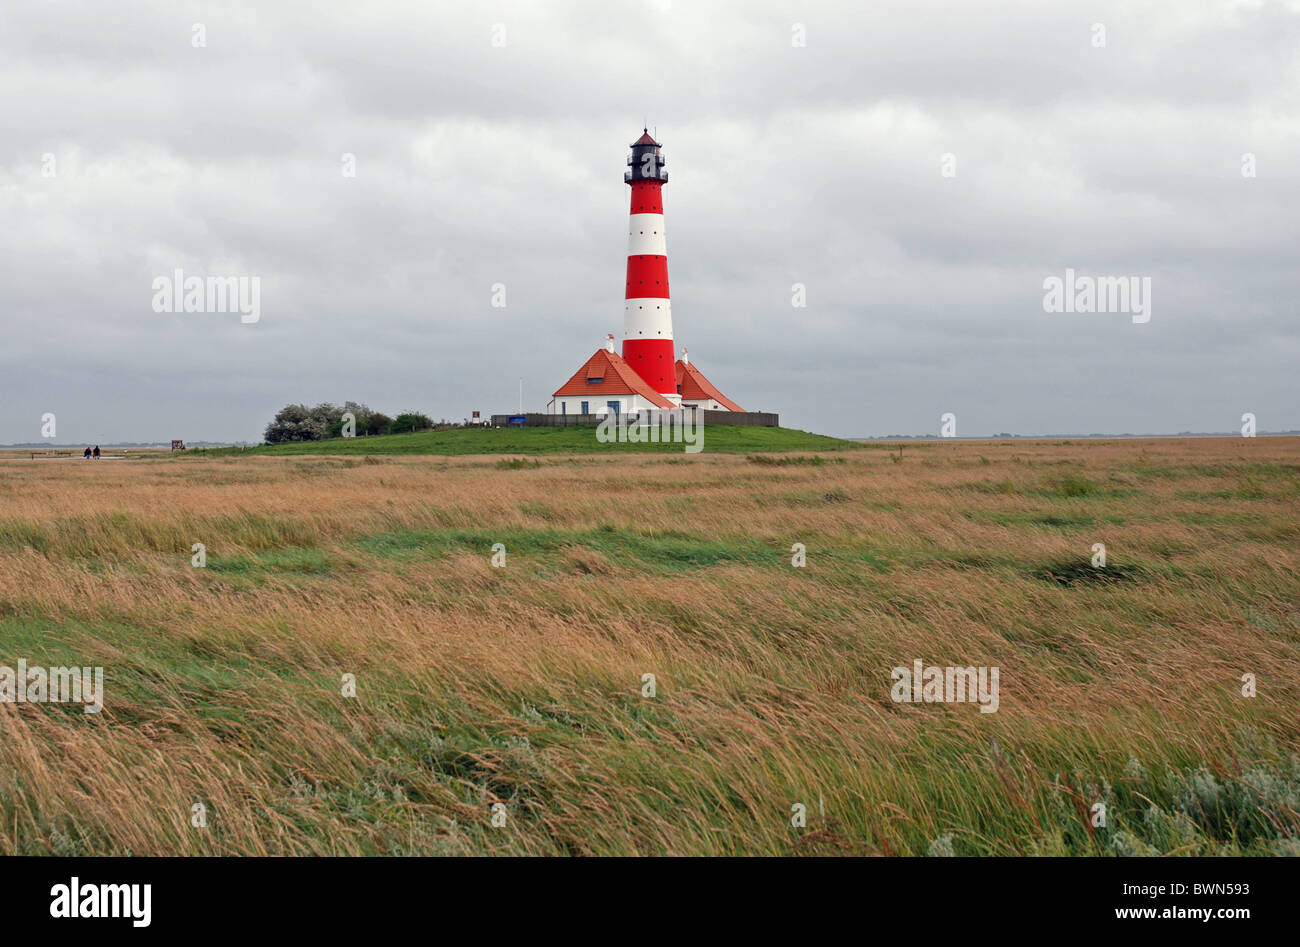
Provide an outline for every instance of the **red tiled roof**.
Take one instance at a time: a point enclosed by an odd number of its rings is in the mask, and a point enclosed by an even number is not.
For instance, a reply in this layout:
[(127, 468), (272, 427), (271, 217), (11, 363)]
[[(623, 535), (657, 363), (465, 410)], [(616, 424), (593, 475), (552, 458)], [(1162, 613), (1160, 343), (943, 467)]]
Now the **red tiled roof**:
[(678, 359), (676, 363), (676, 376), (679, 392), (683, 401), (709, 399), (717, 402), (729, 410), (743, 413), (743, 408), (723, 395), (699, 370), (696, 366)]
[[(602, 347), (558, 390), (554, 392), (555, 396), (586, 396), (599, 399), (601, 395), (639, 395), (659, 409), (673, 409), (674, 405), (650, 387), (632, 367), (620, 356)], [(604, 379), (598, 383), (587, 380), (596, 378)]]

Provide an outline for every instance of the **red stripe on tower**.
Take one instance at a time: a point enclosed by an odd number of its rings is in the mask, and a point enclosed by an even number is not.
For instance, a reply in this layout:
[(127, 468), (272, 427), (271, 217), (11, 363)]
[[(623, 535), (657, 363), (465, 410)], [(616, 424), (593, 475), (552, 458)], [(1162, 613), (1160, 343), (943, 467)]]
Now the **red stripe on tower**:
[(629, 256), (627, 266), (627, 282), (625, 298), (652, 297), (669, 298), (667, 264), (666, 255), (637, 254)]
[(668, 179), (660, 144), (644, 130), (642, 137), (632, 144), (625, 179), (631, 187), (630, 219), (625, 304), (625, 321), (622, 354), (625, 361), (657, 392), (678, 403), (662, 198), (662, 188)]

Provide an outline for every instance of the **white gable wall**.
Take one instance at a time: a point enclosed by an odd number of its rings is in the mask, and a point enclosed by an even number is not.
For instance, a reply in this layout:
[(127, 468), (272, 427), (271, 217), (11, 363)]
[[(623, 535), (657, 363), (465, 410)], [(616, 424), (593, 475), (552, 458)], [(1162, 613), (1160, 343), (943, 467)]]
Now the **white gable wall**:
[(711, 399), (683, 399), (682, 403), (683, 407), (695, 407), (704, 410), (713, 410), (730, 411), (731, 409), (720, 403)]
[(619, 413), (629, 413), (647, 410), (658, 410), (657, 406), (640, 395), (632, 394), (602, 396), (588, 395), (556, 395), (548, 406), (549, 414), (581, 414), (581, 404), (583, 400), (589, 401), (589, 412), (594, 415), (603, 415), (609, 412), (608, 402), (619, 402)]

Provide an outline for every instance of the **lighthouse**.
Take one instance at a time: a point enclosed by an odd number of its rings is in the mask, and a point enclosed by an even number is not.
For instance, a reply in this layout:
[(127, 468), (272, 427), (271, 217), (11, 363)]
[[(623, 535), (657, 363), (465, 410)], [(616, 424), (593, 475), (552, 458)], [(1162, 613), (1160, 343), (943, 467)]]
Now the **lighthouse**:
[(675, 358), (662, 192), (668, 178), (660, 143), (644, 127), (642, 136), (631, 144), (624, 179), (631, 189), (621, 355), (616, 352), (613, 334), (607, 335), (605, 344), (557, 391), (547, 408), (551, 414), (588, 416), (612, 413), (677, 409), (743, 412), (743, 408), (725, 397), (686, 357)]
[(632, 144), (624, 177), (631, 190), (622, 356), (654, 391), (675, 404), (681, 403), (677, 389), (662, 191), (669, 178), (660, 144), (644, 129), (643, 135)]

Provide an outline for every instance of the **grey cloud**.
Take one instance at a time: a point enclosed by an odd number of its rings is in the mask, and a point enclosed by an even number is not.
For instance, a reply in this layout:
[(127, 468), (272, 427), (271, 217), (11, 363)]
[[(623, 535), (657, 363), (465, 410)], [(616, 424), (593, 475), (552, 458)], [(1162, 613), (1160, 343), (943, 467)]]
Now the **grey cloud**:
[[(678, 3), (667, 4), (339, 5), (254, 4), (44, 5), (0, 12), (0, 96), (8, 103), (0, 156), (1, 442), (38, 440), (41, 413), (58, 411), (60, 440), (253, 439), (283, 402), (358, 399), (389, 411), (415, 408), (450, 418), (514, 408), (519, 376), (535, 409), (621, 321), (627, 202), (622, 160), (644, 117), (664, 140), (671, 180), (665, 193), (676, 339), (724, 390), (746, 406), (780, 411), (786, 424), (845, 435), (936, 431), (940, 412), (957, 412), (960, 433), (1227, 430), (1249, 409), (1266, 429), (1298, 428), (1296, 270), (1300, 11), (1284, 3), (1102, 3), (1085, 10), (985, 3)], [(188, 274), (239, 273), (263, 278), (262, 322), (244, 327), (236, 315), (152, 313), (150, 280), (180, 267)], [(1121, 314), (1044, 314), (1041, 281), (1070, 267), (1084, 274), (1152, 276), (1156, 309), (1144, 327)], [(190, 47), (191, 23), (206, 23), (208, 48)], [(1241, 153), (1257, 154), (1259, 177), (1240, 176)], [(807, 284), (808, 309), (790, 307), (793, 282)], [(1089, 46), (1091, 23), (1107, 25), (1107, 48)], [(495, 282), (507, 284), (508, 308), (488, 305)], [(957, 177), (940, 177), (940, 155), (957, 155)], [(790, 47), (793, 22), (806, 24), (808, 47)], [(357, 178), (340, 176), (342, 153), (356, 154)], [(43, 154), (57, 157), (58, 177), (41, 177)], [(507, 28), (505, 49), (489, 45), (495, 22)]]

